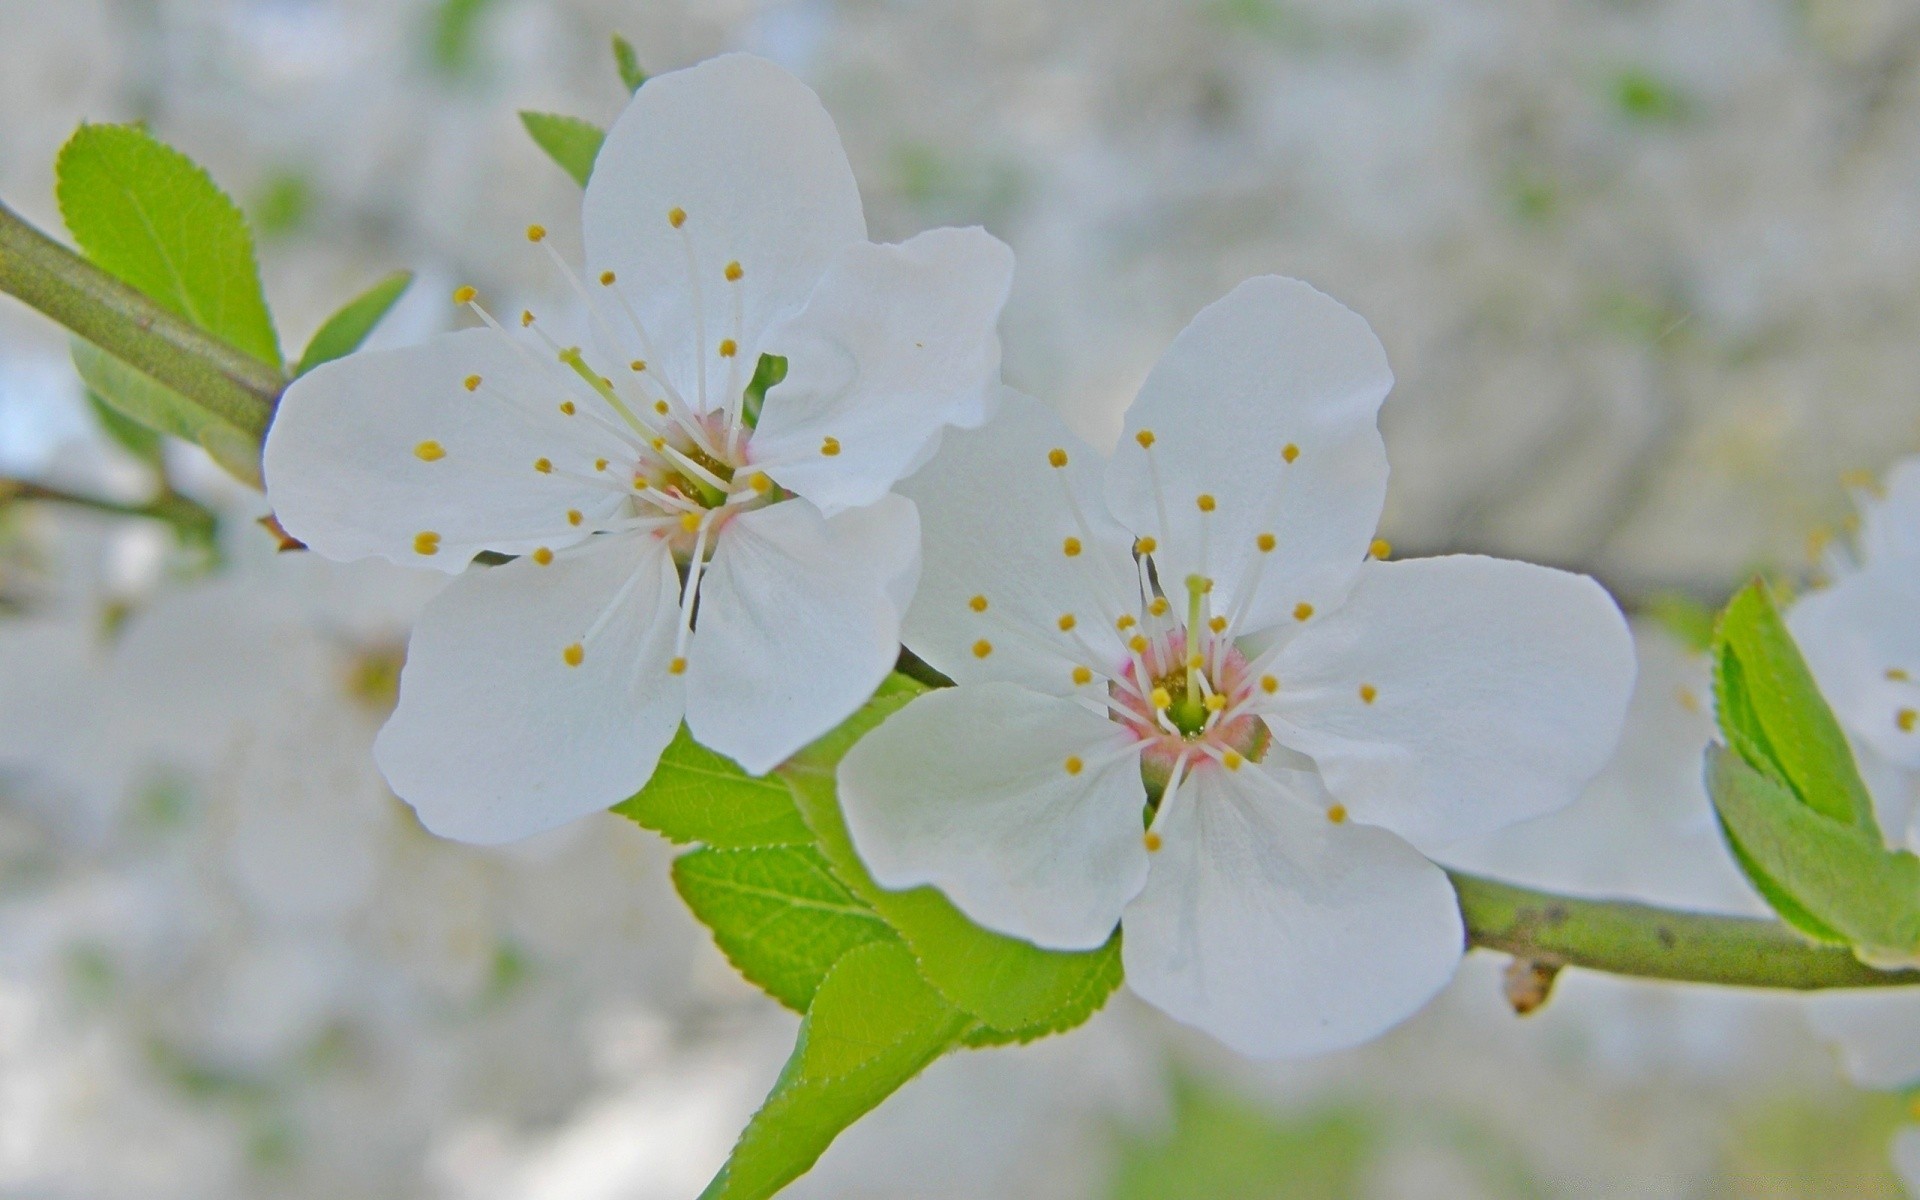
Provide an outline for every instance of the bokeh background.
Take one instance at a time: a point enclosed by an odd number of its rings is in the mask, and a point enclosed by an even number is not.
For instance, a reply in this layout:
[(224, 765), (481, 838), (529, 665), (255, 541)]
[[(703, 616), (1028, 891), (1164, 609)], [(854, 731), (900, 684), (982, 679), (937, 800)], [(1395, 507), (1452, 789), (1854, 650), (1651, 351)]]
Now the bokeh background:
[[(1717, 838), (1699, 781), (1705, 665), (1660, 616), (1718, 600), (1755, 569), (1801, 577), (1848, 521), (1853, 489), (1920, 443), (1920, 10), (1904, 0), (715, 0), (0, 0), (0, 199), (53, 232), (52, 159), (80, 120), (141, 120), (206, 166), (252, 216), (283, 341), (297, 347), (333, 307), (395, 266), (420, 279), (376, 341), (404, 343), (450, 325), (447, 291), (461, 281), (538, 306), (562, 285), (519, 233), (532, 220), (576, 242), (578, 190), (521, 131), (523, 107), (609, 120), (625, 98), (606, 46), (617, 31), (659, 72), (732, 48), (768, 54), (813, 83), (842, 128), (878, 239), (948, 223), (984, 223), (1020, 256), (1004, 331), (1007, 375), (1102, 442), (1167, 340), (1202, 306), (1251, 273), (1301, 275), (1370, 318), (1399, 377), (1383, 418), (1395, 474), (1383, 531), (1402, 553), (1482, 550), (1594, 572), (1635, 612), (1644, 676), (1619, 758), (1575, 808), (1459, 852), (1458, 863), (1546, 887), (1758, 912)], [(385, 791), (367, 753), (428, 578), (273, 554), (251, 496), (179, 446), (154, 463), (112, 440), (75, 382), (61, 331), (0, 299), (0, 475), (136, 505), (172, 488), (223, 517), (212, 534), (60, 503), (0, 502), (0, 1198), (349, 1197), (467, 1200), (664, 1200), (695, 1195), (780, 1067), (796, 1022), (735, 977), (670, 891), (662, 842), (609, 815), (500, 851), (437, 842)], [(1794, 999), (1566, 976), (1543, 1012), (1516, 1019), (1501, 997), (1498, 962), (1476, 955), (1432, 1009), (1371, 1047), (1302, 1064), (1244, 1063), (1124, 997), (1070, 1038), (945, 1060), (844, 1137), (792, 1195), (817, 1198), (1656, 1197), (1902, 1196), (1888, 1141), (1909, 1117), (1903, 1099), (1852, 1090)]]

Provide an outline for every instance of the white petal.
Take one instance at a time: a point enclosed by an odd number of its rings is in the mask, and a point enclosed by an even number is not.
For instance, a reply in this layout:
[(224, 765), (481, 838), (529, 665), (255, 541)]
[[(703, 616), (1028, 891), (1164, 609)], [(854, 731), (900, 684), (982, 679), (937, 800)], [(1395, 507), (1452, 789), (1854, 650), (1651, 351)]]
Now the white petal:
[(1869, 568), (1902, 558), (1920, 558), (1920, 457), (1904, 459), (1888, 471), (1878, 495), (1871, 497), (1861, 504), (1862, 529), (1860, 535), (1860, 545)]
[(1799, 600), (1787, 614), (1787, 623), (1822, 691), (1841, 723), (1855, 736), (1893, 764), (1908, 769), (1920, 768), (1920, 720), (1901, 716), (1902, 711), (1920, 711), (1920, 571), (1920, 557), (1875, 563)]
[(1152, 856), (1147, 884), (1123, 916), (1123, 957), (1128, 984), (1147, 1001), (1246, 1054), (1263, 1057), (1307, 1055), (1348, 1047), (1375, 1037), (1419, 1009), (1450, 979), (1464, 950), (1464, 932), (1452, 886), (1444, 873), (1387, 830), (1326, 820), (1327, 799), (1309, 773), (1246, 767), (1232, 773), (1208, 760), (1193, 774), (1160, 831), (1163, 847)]
[[(1363, 318), (1300, 281), (1268, 275), (1248, 280), (1196, 316), (1156, 365), (1130, 409), (1105, 487), (1113, 513), (1134, 532), (1158, 537), (1160, 578), (1177, 582), (1198, 571), (1215, 580), (1217, 601), (1237, 602), (1264, 532), (1277, 540), (1242, 628), (1259, 629), (1281, 622), (1302, 602), (1324, 611), (1343, 598), (1373, 538), (1384, 501), (1388, 470), (1376, 414), (1393, 381), (1383, 349)], [(1207, 515), (1197, 505), (1200, 495), (1211, 495), (1218, 507)], [(1164, 530), (1154, 486), (1155, 468), (1166, 513)], [(1143, 429), (1154, 436), (1150, 450), (1136, 440)]]
[[(377, 739), (375, 758), (395, 791), (434, 833), (464, 841), (495, 844), (533, 834), (618, 803), (643, 786), (681, 720), (681, 687), (670, 673), (679, 580), (665, 542), (643, 535), (607, 535), (540, 566), (529, 557), (461, 576), (426, 607), (415, 629), (402, 675), (398, 708)], [(583, 661), (571, 667), (563, 655), (572, 644), (583, 643)], [(590, 639), (587, 632), (617, 598), (617, 606)]]
[[(564, 379), (538, 369), (492, 330), (477, 329), (444, 335), (401, 350), (362, 352), (324, 365), (295, 381), (283, 397), (266, 440), (263, 462), (269, 498), (283, 527), (325, 557), (342, 561), (372, 556), (456, 573), (481, 549), (514, 554), (575, 543), (625, 503), (612, 475), (604, 486), (587, 479), (599, 454), (621, 462), (622, 474), (631, 460), (619, 439), (558, 408), (569, 395)], [(544, 457), (555, 470), (544, 474), (534, 464)], [(475, 375), (481, 383), (471, 392), (464, 383)], [(569, 519), (569, 509), (583, 514), (578, 524)]]
[(870, 696), (896, 662), (901, 622), (919, 571), (919, 529), (913, 503), (889, 495), (876, 504), (825, 519), (804, 500), (787, 501), (737, 517), (724, 530), (700, 587), (697, 629), (688, 651), (687, 719), (694, 738), (755, 774), (764, 773), (844, 720)]
[[(948, 431), (934, 460), (898, 487), (920, 507), (925, 555), (924, 576), (905, 625), (908, 646), (957, 682), (1007, 680), (1056, 695), (1073, 691), (1073, 666), (1081, 662), (1105, 673), (1126, 657), (1111, 621), (1139, 610), (1130, 536), (1106, 515), (1100, 492), (1103, 462), (1048, 408), (1030, 397), (1003, 388), (997, 414), (979, 430)], [(1058, 625), (1064, 613), (1075, 616), (1073, 633), (1096, 653), (1089, 657)], [(1083, 531), (1066, 499), (1069, 486), (1089, 527)], [(1050, 467), (1048, 454), (1058, 448), (1068, 455), (1066, 468)], [(1069, 537), (1082, 544), (1076, 557), (1064, 553)]]
[(1902, 1090), (1920, 1082), (1920, 998), (1903, 989), (1870, 989), (1857, 991), (1828, 991), (1809, 998), (1809, 1017), (1819, 1036), (1837, 1043), (1848, 1077), (1861, 1087)]
[[(768, 327), (801, 306), (840, 249), (866, 237), (859, 193), (834, 124), (815, 94), (795, 77), (763, 58), (733, 53), (648, 80), (610, 128), (584, 196), (583, 225), (590, 277), (614, 270), (618, 289), (640, 315), (648, 338), (630, 349), (672, 380), (689, 402), (697, 402), (704, 372), (708, 407), (720, 408), (729, 377), (742, 389), (750, 378)], [(739, 348), (731, 359), (719, 355), (720, 342), (731, 337)], [(737, 261), (741, 278), (729, 282), (726, 267)], [(677, 229), (668, 216), (677, 209), (685, 218)]]
[(1367, 564), (1347, 604), (1313, 620), (1285, 647), (1275, 668), (1282, 687), (1266, 709), (1277, 740), (1313, 757), (1329, 788), (1358, 821), (1387, 827), (1425, 851), (1569, 804), (1610, 757), (1622, 727), (1636, 669), (1631, 637), (1616, 604), (1592, 579), (1529, 564), (1469, 555)]
[[(750, 448), (774, 479), (813, 502), (827, 515), (876, 500), (926, 457), (944, 426), (978, 427), (996, 393), (1001, 349), (995, 326), (1011, 285), (1013, 254), (1002, 242), (977, 228), (931, 230), (899, 245), (857, 244), (842, 250), (802, 311), (770, 332), (765, 350), (788, 358), (789, 375), (769, 392)], [(829, 437), (837, 450), (831, 457), (821, 452)]]
[(894, 889), (932, 883), (977, 923), (1051, 949), (1090, 949), (1103, 944), (1148, 873), (1142, 822), (1146, 798), (1137, 755), (1123, 752), (1131, 739), (1121, 726), (1070, 701), (1002, 682), (937, 690), (916, 700), (857, 743), (838, 767), (839, 793), (850, 832), (863, 861), (879, 883)]

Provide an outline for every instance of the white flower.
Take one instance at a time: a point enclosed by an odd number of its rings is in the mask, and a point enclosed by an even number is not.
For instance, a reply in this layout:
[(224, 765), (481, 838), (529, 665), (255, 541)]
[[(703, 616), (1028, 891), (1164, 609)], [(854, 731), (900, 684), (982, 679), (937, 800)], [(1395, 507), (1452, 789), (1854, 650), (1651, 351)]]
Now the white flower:
[[(487, 325), (401, 351), (356, 355), (311, 373), (290, 388), (266, 444), (268, 492), (285, 527), (330, 559), (373, 556), (460, 572), (480, 550), (520, 556), (508, 565), (462, 574), (420, 618), (397, 708), (375, 751), (386, 777), (435, 833), (484, 843), (520, 837), (608, 807), (641, 787), (683, 716), (697, 739), (760, 773), (851, 713), (889, 671), (919, 564), (915, 508), (888, 489), (932, 451), (943, 426), (984, 420), (1000, 355), (994, 326), (1010, 282), (1011, 253), (981, 230), (933, 230), (896, 246), (867, 243), (858, 192), (829, 116), (804, 84), (762, 59), (732, 54), (648, 82), (609, 132), (583, 202), (589, 284), (553, 257), (592, 316), (593, 344), (584, 350), (550, 341), (530, 312), (510, 334), (461, 289)], [(762, 355), (785, 356), (789, 372), (756, 412), (747, 388)]]
[(1620, 728), (1634, 673), (1630, 638), (1616, 606), (1593, 581), (1536, 566), (1474, 557), (1369, 561), (1388, 471), (1375, 415), (1392, 382), (1382, 348), (1361, 318), (1300, 282), (1268, 276), (1247, 282), (1200, 314), (1156, 366), (1129, 412), (1119, 451), (1105, 464), (1038, 403), (1012, 395), (985, 429), (949, 437), (939, 457), (902, 489), (922, 508), (929, 570), (907, 620), (907, 643), (960, 685), (920, 698), (863, 740), (842, 763), (839, 783), (853, 837), (876, 878), (891, 888), (932, 883), (981, 924), (1058, 949), (1099, 946), (1121, 920), (1127, 980), (1148, 1001), (1251, 1055), (1305, 1054), (1357, 1043), (1407, 1016), (1448, 980), (1464, 948), (1460, 915), (1447, 877), (1420, 852), (1567, 804), (1606, 760)]

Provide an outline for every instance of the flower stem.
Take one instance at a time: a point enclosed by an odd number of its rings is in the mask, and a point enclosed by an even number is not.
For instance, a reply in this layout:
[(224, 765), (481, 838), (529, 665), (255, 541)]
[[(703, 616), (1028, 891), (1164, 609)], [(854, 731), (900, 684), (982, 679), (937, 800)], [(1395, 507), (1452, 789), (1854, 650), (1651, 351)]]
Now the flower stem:
[(1450, 870), (1472, 946), (1502, 952), (1547, 968), (1576, 967), (1641, 978), (1731, 986), (1800, 990), (1920, 985), (1920, 970), (1881, 971), (1862, 964), (1847, 948), (1813, 944), (1777, 920), (1686, 912), (1628, 901), (1575, 898), (1511, 885)]
[(256, 438), (263, 435), (286, 380), (278, 367), (260, 361), (195, 326), (41, 233), (10, 209), (0, 203), (0, 292), (11, 294), (94, 345), (177, 392), (222, 421)]
[(28, 481), (0, 477), (0, 510), (15, 501), (37, 501), (58, 503), (120, 516), (141, 517), (164, 521), (184, 535), (210, 539), (217, 521), (216, 513), (196, 501), (164, 487), (157, 497), (144, 503), (125, 503), (73, 492)]

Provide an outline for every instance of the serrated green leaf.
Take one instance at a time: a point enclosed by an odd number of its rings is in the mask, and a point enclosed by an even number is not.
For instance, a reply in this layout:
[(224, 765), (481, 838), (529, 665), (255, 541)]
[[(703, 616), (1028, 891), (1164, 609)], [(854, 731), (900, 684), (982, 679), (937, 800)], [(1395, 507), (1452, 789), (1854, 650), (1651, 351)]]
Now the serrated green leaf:
[(295, 376), (303, 375), (318, 365), (343, 357), (357, 349), (405, 292), (413, 280), (413, 272), (402, 270), (389, 275), (338, 310), (324, 322), (309, 342), (294, 372)]
[(678, 858), (672, 867), (675, 887), (698, 919), (712, 931), (717, 945), (743, 976), (790, 1008), (805, 1013), (826, 973), (851, 949), (871, 942), (897, 940), (885, 922), (835, 878), (824, 858), (810, 846), (781, 846), (734, 849), (699, 849)]
[(606, 133), (593, 123), (576, 117), (522, 110), (519, 115), (526, 130), (538, 146), (542, 149), (584, 189), (587, 184)]
[(90, 391), (106, 405), (134, 423), (199, 444), (227, 471), (255, 488), (261, 486), (257, 440), (208, 414), (206, 410), (168, 387), (87, 342), (73, 338), (70, 349), (76, 370)]
[(639, 64), (638, 57), (631, 43), (621, 35), (615, 33), (612, 37), (612, 49), (618, 73), (623, 83), (631, 93), (636, 91), (647, 81), (648, 75)]
[(684, 725), (662, 755), (651, 779), (641, 791), (611, 810), (680, 844), (699, 842), (712, 847), (743, 847), (811, 844), (814, 839), (784, 782), (775, 777), (750, 777), (730, 760), (695, 743)]
[(1823, 816), (1734, 753), (1716, 745), (1708, 750), (1708, 788), (1722, 823), (1747, 859), (1813, 920), (1841, 934), (1865, 961), (1888, 964), (1913, 962), (1920, 953), (1920, 859), (1909, 852), (1886, 850), (1877, 835)]
[(1871, 798), (1854, 761), (1851, 748), (1787, 630), (1764, 583), (1756, 581), (1735, 595), (1722, 615), (1715, 636), (1715, 678), (1716, 714), (1729, 745), (1754, 769), (1774, 779), (1819, 814), (1879, 837)]
[(803, 1022), (795, 1049), (767, 1100), (743, 1132), (725, 1166), (703, 1192), (700, 1200), (765, 1200), (810, 1168), (836, 1136), (958, 1042), (971, 1018), (948, 1005), (919, 975), (912, 955), (895, 940), (852, 948), (826, 975)]
[(279, 368), (282, 364), (272, 320), (262, 291), (251, 234), (239, 207), (190, 159), (136, 126), (83, 124), (62, 148), (56, 164), (57, 196), (65, 224), (90, 260), (167, 308), (246, 353)]
[(857, 857), (838, 805), (833, 771), (840, 758), (858, 738), (926, 689), (898, 674), (890, 678), (869, 704), (838, 730), (801, 753), (782, 769), (801, 811), (836, 875), (889, 922), (915, 953), (922, 973), (947, 1001), (975, 1016), (990, 1029), (971, 1035), (972, 1045), (1022, 1041), (1076, 1027), (1097, 1011), (1122, 980), (1118, 934), (1099, 950), (1077, 953), (1050, 951), (976, 926), (933, 887), (891, 892), (875, 883)]

